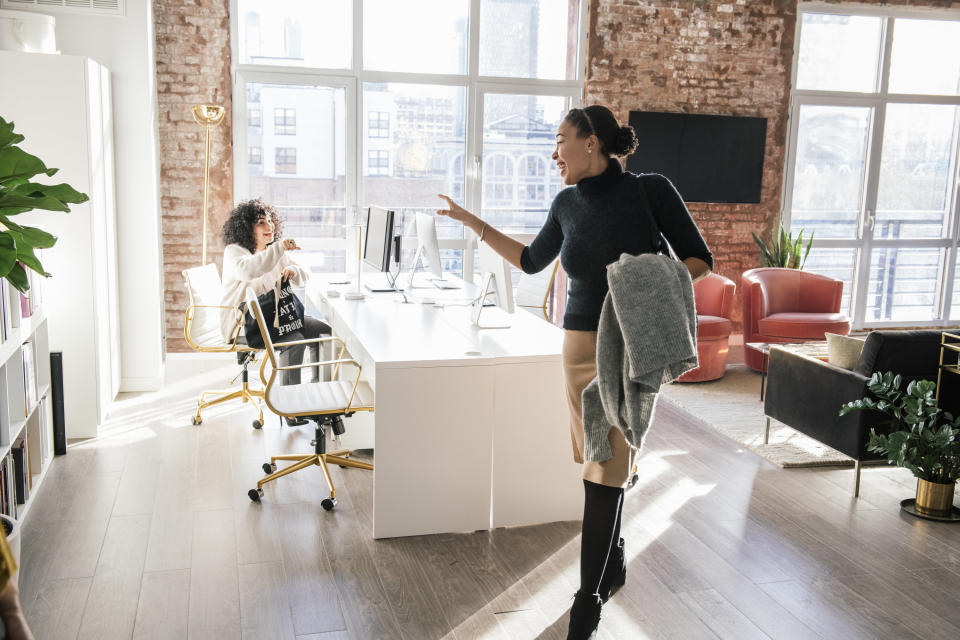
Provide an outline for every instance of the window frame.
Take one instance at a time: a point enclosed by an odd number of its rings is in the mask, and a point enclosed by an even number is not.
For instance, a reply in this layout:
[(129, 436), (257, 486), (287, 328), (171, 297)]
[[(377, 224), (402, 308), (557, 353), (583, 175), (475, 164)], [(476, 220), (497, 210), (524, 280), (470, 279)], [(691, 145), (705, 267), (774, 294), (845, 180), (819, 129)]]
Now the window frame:
[[(960, 177), (954, 176), (942, 236), (938, 238), (875, 238), (873, 234), (879, 185), (884, 130), (887, 105), (896, 104), (952, 105), (960, 109), (960, 95), (948, 96), (933, 94), (895, 94), (888, 91), (891, 59), (897, 19), (943, 20), (957, 22), (960, 18), (955, 11), (921, 8), (877, 7), (802, 1), (798, 6), (791, 83), (788, 135), (784, 167), (781, 216), (784, 227), (790, 229), (800, 111), (803, 106), (865, 107), (872, 110), (872, 118), (868, 125), (865, 174), (856, 235), (852, 238), (815, 238), (813, 248), (853, 249), (854, 255), (850, 313), (853, 330), (898, 327), (941, 327), (959, 319), (950, 318), (960, 236)], [(883, 18), (878, 62), (880, 85), (872, 92), (853, 92), (822, 90), (796, 89), (799, 63), (799, 51), (804, 13), (869, 16)], [(931, 320), (891, 320), (867, 321), (866, 317), (870, 278), (870, 264), (873, 250), (887, 247), (910, 249), (942, 249), (943, 256), (938, 272), (936, 312), (938, 317)], [(955, 174), (960, 162), (960, 117), (954, 131), (953, 167)]]
[[(365, 160), (361, 153), (367, 125), (362, 86), (371, 82), (457, 86), (466, 88), (464, 176), (462, 206), (482, 216), (482, 166), (483, 98), (486, 92), (569, 97), (571, 108), (581, 106), (583, 101), (588, 29), (588, 0), (578, 0), (578, 15), (575, 78), (567, 80), (483, 76), (479, 75), (479, 29), (481, 0), (469, 0), (467, 62), (467, 72), (463, 74), (441, 74), (374, 71), (363, 69), (363, 0), (352, 0), (352, 52), (350, 68), (332, 68), (253, 64), (239, 64), (239, 29), (238, 0), (230, 0), (230, 39), (233, 85), (232, 122), (246, 122), (246, 87), (248, 83), (329, 86), (347, 87), (346, 164), (347, 168), (345, 202), (349, 221), (363, 220), (359, 206), (365, 202), (362, 177)], [(472, 232), (464, 231), (462, 238), (444, 238), (439, 240), (441, 249), (463, 250), (464, 277), (471, 280), (473, 272), (473, 257), (476, 239)], [(233, 126), (234, 167), (245, 166), (247, 151), (246, 127)], [(356, 246), (356, 230), (350, 230), (345, 240), (326, 238), (322, 242), (301, 244), (310, 250), (341, 249)], [(247, 171), (234, 171), (234, 191), (236, 200), (250, 197)]]

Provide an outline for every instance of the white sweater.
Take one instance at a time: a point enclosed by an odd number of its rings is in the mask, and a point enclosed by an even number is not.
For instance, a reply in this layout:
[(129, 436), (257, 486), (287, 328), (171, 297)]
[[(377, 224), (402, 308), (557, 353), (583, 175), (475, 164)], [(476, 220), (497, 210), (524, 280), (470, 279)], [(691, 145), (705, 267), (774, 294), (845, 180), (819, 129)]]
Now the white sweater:
[[(289, 280), (295, 286), (304, 287), (309, 278), (309, 272), (294, 262), (286, 252), (282, 242), (275, 242), (264, 250), (253, 254), (239, 244), (228, 245), (224, 250), (222, 276), (224, 295), (221, 306), (236, 308), (244, 301), (246, 287), (252, 287), (257, 297), (273, 289), (285, 268), (291, 268), (295, 274)], [(243, 315), (224, 309), (221, 313), (221, 332), (224, 340), (231, 341), (238, 321), (242, 321)]]

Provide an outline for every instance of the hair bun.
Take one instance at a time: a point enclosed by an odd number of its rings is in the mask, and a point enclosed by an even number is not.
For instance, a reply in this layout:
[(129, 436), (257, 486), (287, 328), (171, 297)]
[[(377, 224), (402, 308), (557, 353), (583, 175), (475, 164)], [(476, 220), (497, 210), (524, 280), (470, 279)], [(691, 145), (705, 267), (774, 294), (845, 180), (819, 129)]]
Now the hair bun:
[(610, 151), (611, 155), (622, 156), (627, 156), (633, 153), (636, 149), (638, 145), (638, 141), (636, 135), (632, 126), (626, 125), (620, 127), (616, 134)]

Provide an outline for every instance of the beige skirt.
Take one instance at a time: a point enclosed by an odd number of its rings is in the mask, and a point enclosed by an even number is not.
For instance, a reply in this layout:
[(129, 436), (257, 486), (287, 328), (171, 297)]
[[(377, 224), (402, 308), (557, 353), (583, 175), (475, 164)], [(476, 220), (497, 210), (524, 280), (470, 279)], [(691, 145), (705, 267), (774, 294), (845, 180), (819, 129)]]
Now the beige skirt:
[(570, 412), (570, 430), (574, 460), (584, 465), (583, 478), (588, 481), (609, 486), (620, 487), (626, 483), (632, 469), (634, 450), (627, 442), (622, 432), (616, 428), (611, 428), (608, 437), (613, 454), (610, 459), (600, 462), (589, 461), (584, 464), (584, 431), (582, 419), (582, 391), (596, 375), (596, 357), (597, 331), (579, 331), (565, 330), (562, 357), (567, 399)]

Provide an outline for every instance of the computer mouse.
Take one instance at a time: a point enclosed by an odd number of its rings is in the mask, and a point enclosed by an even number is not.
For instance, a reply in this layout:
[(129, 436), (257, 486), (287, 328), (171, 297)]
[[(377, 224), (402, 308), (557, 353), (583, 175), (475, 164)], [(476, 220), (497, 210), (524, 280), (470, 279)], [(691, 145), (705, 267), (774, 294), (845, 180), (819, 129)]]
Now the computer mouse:
[(340, 296), (340, 291), (339, 291), (335, 289), (331, 289), (327, 291), (326, 292), (326, 296), (329, 298), (335, 298)]
[(437, 301), (433, 298), (428, 297), (424, 297), (421, 302), (425, 305), (435, 305)]

